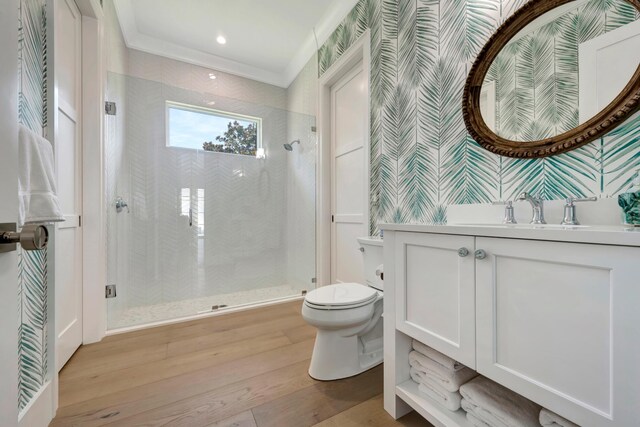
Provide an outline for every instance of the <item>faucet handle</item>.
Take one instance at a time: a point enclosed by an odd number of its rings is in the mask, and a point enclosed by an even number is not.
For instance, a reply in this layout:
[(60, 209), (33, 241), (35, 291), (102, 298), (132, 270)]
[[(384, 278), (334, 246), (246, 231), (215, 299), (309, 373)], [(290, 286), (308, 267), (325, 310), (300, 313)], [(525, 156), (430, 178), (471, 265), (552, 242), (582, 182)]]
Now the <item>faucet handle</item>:
[(576, 202), (590, 202), (597, 201), (599, 197), (594, 196), (593, 197), (583, 198), (568, 197), (565, 200), (567, 206), (571, 206)]
[(495, 201), (491, 203), (493, 204), (491, 205), (504, 205), (505, 207), (505, 212), (504, 217), (502, 223), (505, 224), (517, 224), (517, 221), (516, 221), (514, 212), (513, 201)]
[(569, 197), (565, 199), (564, 213), (562, 222), (560, 223), (563, 225), (580, 225), (576, 213), (576, 208), (574, 203), (579, 202), (596, 201), (598, 200), (598, 197), (581, 198)]

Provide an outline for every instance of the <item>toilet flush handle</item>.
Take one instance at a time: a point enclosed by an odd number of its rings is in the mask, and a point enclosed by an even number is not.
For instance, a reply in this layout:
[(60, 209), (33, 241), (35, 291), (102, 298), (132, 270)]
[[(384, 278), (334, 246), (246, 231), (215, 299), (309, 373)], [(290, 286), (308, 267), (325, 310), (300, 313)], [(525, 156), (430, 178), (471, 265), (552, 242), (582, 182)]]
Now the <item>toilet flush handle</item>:
[(384, 279), (383, 265), (380, 265), (376, 270), (375, 275), (376, 273), (376, 276), (380, 277), (381, 280), (385, 280)]

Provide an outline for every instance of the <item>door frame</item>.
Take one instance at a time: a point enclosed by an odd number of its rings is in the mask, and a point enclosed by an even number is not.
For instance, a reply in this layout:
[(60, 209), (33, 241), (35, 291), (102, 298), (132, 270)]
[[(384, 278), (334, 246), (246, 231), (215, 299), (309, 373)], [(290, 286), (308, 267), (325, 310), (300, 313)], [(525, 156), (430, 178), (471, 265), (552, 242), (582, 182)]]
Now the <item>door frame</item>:
[(82, 182), (82, 219), (83, 271), (82, 275), (83, 287), (83, 344), (98, 342), (105, 336), (107, 324), (107, 316), (105, 298), (105, 287), (107, 279), (106, 252), (107, 233), (106, 228), (105, 171), (104, 118), (104, 103), (107, 83), (106, 50), (104, 41), (105, 19), (100, 0), (75, 0), (82, 16), (82, 166), (83, 173)]
[(331, 142), (332, 134), (331, 111), (331, 87), (352, 70), (358, 63), (362, 63), (362, 69), (365, 74), (368, 89), (366, 96), (367, 111), (366, 126), (367, 130), (364, 143), (366, 172), (366, 202), (365, 217), (368, 225), (370, 221), (370, 77), (371, 60), (370, 43), (370, 30), (366, 30), (356, 42), (320, 77), (318, 88), (318, 141), (317, 160), (316, 229), (316, 244), (317, 286), (330, 285), (331, 269), (331, 168)]

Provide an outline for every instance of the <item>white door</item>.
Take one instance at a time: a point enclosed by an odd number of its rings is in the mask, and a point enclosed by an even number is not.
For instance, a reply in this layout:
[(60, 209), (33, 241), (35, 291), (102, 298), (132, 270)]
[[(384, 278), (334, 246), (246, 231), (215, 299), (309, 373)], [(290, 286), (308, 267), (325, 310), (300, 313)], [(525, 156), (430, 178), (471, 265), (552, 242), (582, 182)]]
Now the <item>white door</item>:
[[(18, 219), (18, 173), (17, 169), (18, 155), (17, 133), (18, 61), (18, 15), (19, 5), (17, 0), (3, 1), (0, 13), (0, 51), (2, 55), (0, 62), (0, 159), (1, 163), (0, 172), (0, 223), (16, 223)], [(17, 251), (4, 253), (0, 252), (0, 425), (16, 425), (18, 421), (18, 314), (16, 301), (18, 288), (18, 264)]]
[(628, 83), (640, 64), (640, 21), (636, 21), (581, 44), (579, 48), (579, 79), (580, 95), (579, 100), (580, 124), (593, 117), (611, 102)]
[(82, 172), (81, 131), (81, 14), (73, 0), (61, 0), (55, 2), (55, 27), (54, 65), (55, 93), (54, 144), (60, 205), (65, 216), (65, 222), (57, 226), (55, 249), (56, 317), (57, 351), (56, 366), (59, 371), (82, 343), (82, 234), (80, 226), (81, 216)]
[(331, 283), (355, 282), (364, 283), (363, 261), (357, 238), (368, 235), (368, 154), (368, 131), (367, 127), (368, 113), (368, 79), (360, 63), (331, 88), (331, 119), (332, 127), (331, 150), (331, 209), (332, 215), (331, 238)]

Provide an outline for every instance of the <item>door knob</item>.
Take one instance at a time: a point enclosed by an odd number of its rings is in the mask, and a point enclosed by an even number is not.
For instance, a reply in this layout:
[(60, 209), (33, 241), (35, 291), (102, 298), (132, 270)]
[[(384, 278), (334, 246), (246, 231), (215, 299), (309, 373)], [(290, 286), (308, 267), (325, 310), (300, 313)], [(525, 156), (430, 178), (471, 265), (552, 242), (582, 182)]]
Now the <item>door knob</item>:
[(39, 250), (46, 248), (48, 243), (48, 231), (46, 227), (42, 225), (28, 224), (24, 226), (20, 232), (15, 231), (16, 229), (15, 224), (0, 224), (0, 252), (6, 252), (16, 250), (16, 244), (19, 242), (23, 249), (28, 251)]
[(475, 251), (474, 255), (476, 259), (481, 260), (486, 258), (487, 256), (487, 252), (481, 249), (479, 249)]
[(469, 255), (469, 250), (466, 248), (463, 247), (458, 250), (458, 255), (461, 257), (465, 257)]

